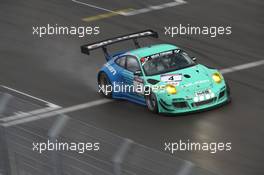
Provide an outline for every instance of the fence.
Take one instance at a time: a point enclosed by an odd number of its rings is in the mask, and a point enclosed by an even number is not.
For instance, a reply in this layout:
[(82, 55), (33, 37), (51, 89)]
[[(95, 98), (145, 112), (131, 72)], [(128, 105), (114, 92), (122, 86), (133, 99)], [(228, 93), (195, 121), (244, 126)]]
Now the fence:
[[(1, 162), (0, 167), (3, 175), (178, 175), (212, 175), (214, 174), (196, 166), (192, 163), (149, 148), (134, 142), (127, 138), (123, 138), (111, 133), (78, 120), (66, 114), (55, 114), (51, 117), (43, 119), (36, 119), (40, 116), (48, 112), (38, 109), (36, 110), (41, 112), (23, 114), (23, 117), (14, 118), (7, 117), (1, 118), (0, 129), (0, 149)], [(9, 94), (3, 93), (0, 100), (0, 113), (6, 114), (5, 109), (10, 109), (10, 99), (19, 100)], [(34, 117), (33, 122), (27, 119)], [(28, 106), (27, 101), (22, 101)]]

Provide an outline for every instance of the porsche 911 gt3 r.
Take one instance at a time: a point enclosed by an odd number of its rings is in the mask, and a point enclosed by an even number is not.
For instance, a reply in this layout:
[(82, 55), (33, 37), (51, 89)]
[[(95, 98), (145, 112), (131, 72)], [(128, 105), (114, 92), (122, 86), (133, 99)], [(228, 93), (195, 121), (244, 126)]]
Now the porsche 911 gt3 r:
[[(150, 111), (157, 113), (166, 113), (177, 114), (203, 110), (218, 106), (230, 101), (230, 93), (229, 88), (222, 75), (218, 70), (197, 63), (195, 58), (191, 58), (183, 49), (171, 44), (158, 44), (145, 47), (140, 47), (137, 39), (144, 37), (152, 37), (157, 38), (158, 34), (150, 29), (145, 31), (139, 32), (94, 43), (81, 46), (82, 53), (89, 54), (92, 49), (102, 48), (107, 62), (100, 70), (98, 74), (98, 85), (100, 93), (109, 98), (124, 99), (143, 105), (147, 106)], [(136, 49), (124, 51), (111, 55), (108, 52), (106, 46), (126, 40), (133, 40), (136, 47)]]

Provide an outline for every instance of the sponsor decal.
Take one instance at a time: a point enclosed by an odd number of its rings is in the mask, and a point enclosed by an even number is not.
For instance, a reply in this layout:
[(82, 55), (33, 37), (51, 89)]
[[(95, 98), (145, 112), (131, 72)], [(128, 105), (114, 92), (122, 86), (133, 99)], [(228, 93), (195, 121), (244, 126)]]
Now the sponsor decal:
[(207, 78), (207, 80), (203, 80), (197, 81), (193, 83), (188, 83), (181, 86), (183, 88), (184, 88), (197, 85), (205, 83), (209, 83), (210, 82)]
[(176, 49), (172, 50), (159, 53), (145, 57), (141, 58), (140, 61), (142, 64), (143, 66), (145, 62), (149, 60), (164, 56), (167, 56), (179, 53), (180, 51), (180, 49)]
[(166, 75), (161, 75), (161, 81), (163, 82), (167, 82), (165, 83), (171, 84), (176, 86), (180, 85), (179, 84), (182, 80), (182, 74), (164, 74)]
[(105, 65), (107, 68), (112, 74), (113, 75), (114, 75), (118, 72), (113, 68), (115, 67), (113, 67), (108, 63), (105, 64)]

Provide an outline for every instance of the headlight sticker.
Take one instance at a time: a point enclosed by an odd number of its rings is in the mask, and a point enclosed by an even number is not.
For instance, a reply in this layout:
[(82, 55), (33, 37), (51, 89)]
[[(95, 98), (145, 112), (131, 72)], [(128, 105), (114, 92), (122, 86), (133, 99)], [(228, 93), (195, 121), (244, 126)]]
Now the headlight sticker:
[(193, 100), (195, 102), (203, 101), (211, 99), (215, 97), (214, 91), (213, 93), (211, 89), (209, 89), (204, 91), (198, 92), (196, 92), (194, 97)]

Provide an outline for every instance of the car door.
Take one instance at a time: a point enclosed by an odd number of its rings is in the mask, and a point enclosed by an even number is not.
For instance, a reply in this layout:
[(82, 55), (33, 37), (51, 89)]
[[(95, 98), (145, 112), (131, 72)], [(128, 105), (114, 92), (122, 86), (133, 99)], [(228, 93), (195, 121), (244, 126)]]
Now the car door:
[(115, 61), (115, 62), (117, 66), (118, 74), (117, 74), (118, 76), (117, 81), (115, 83), (116, 87), (113, 87), (115, 92), (115, 95), (121, 97), (126, 95), (126, 91), (125, 93), (122, 89), (124, 86), (124, 80), (125, 82), (124, 77), (124, 72), (126, 72), (126, 56), (122, 56), (118, 58)]
[(127, 70), (123, 71), (123, 76), (125, 85), (127, 85), (127, 95), (131, 97), (132, 98), (138, 98), (140, 92), (137, 91), (138, 88), (137, 87), (141, 85), (143, 89), (143, 81), (139, 76), (135, 76), (134, 73), (137, 71), (141, 70), (140, 67), (139, 63), (136, 57), (132, 56), (127, 56), (126, 59), (126, 69)]

